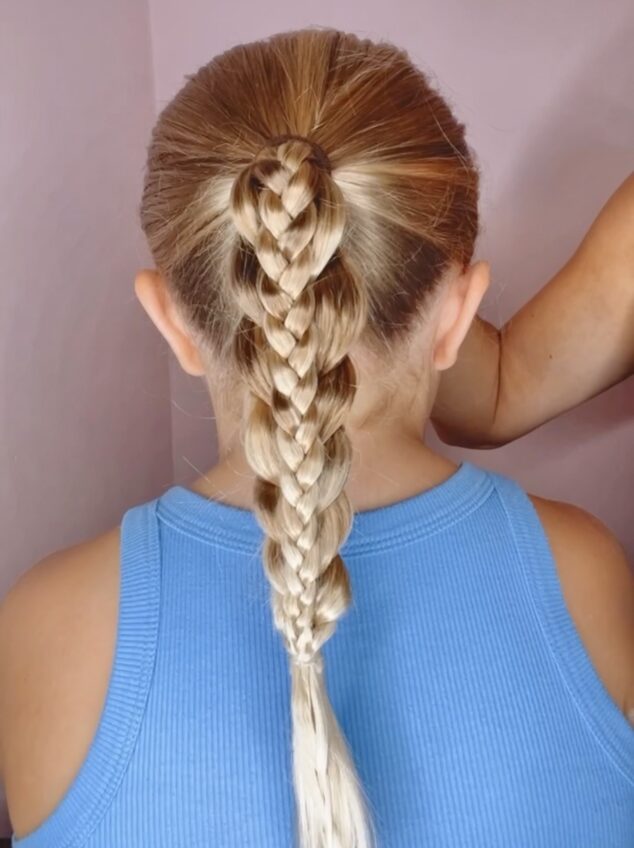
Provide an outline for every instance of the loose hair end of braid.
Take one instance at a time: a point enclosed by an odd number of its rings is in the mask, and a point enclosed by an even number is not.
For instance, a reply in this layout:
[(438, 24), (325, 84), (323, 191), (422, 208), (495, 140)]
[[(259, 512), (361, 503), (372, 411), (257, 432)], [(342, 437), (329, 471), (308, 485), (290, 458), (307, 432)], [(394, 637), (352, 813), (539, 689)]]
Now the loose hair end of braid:
[(322, 671), (317, 663), (298, 664), (291, 662), (291, 675), (294, 777), (299, 841), (301, 846), (321, 846), (370, 848), (376, 844), (375, 834), (368, 810), (368, 804), (344, 739), (327, 695)]

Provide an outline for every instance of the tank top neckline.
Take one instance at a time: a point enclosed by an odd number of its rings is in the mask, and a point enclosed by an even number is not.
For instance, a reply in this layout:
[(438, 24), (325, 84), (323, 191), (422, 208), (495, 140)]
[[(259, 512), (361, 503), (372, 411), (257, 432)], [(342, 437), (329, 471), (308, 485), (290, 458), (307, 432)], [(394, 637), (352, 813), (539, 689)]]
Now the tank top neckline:
[[(350, 532), (340, 550), (343, 557), (369, 552), (384, 551), (414, 539), (418, 539), (434, 533), (464, 518), (480, 505), (494, 488), (488, 471), (463, 460), (453, 474), (437, 485), (387, 505), (355, 512)], [(252, 553), (259, 548), (263, 538), (263, 532), (253, 511), (209, 498), (180, 484), (174, 484), (157, 499), (157, 515), (174, 528), (208, 543), (227, 549)]]

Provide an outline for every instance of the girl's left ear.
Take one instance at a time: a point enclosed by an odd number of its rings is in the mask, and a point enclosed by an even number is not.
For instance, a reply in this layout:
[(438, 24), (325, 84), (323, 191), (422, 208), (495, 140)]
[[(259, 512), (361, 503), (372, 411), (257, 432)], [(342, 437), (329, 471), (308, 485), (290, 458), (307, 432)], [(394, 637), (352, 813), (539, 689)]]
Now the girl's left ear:
[(487, 261), (481, 260), (473, 264), (448, 284), (439, 308), (439, 316), (434, 339), (432, 358), (433, 365), (440, 371), (450, 368), (456, 361), (460, 347), (466, 336), (490, 282), (490, 267)]
[(174, 303), (164, 279), (159, 272), (153, 269), (141, 269), (135, 276), (134, 289), (139, 300), (152, 321), (167, 341), (184, 371), (193, 376), (204, 376), (205, 369), (199, 353)]

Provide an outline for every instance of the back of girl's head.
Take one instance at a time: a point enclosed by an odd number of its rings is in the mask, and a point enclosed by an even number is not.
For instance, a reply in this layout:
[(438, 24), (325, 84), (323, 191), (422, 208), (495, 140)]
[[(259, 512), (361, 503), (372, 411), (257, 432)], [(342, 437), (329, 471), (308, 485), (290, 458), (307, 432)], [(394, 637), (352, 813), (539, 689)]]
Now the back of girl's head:
[(142, 225), (154, 258), (201, 349), (242, 378), (246, 387), (243, 426), (244, 450), (255, 475), (254, 511), (265, 533), (261, 559), (271, 586), (272, 616), (290, 658), (293, 766), (299, 843), (304, 848), (367, 848), (375, 839), (367, 801), (328, 697), (321, 649), (350, 603), (350, 584), (339, 550), (351, 528), (352, 514), (345, 490), (352, 450), (345, 426), (357, 383), (350, 351), (356, 341), (388, 355), (405, 335), (450, 264), (469, 265), (477, 232), (478, 177), (459, 122), (402, 48), (331, 29), (309, 28), (235, 46), (199, 69), (161, 112), (150, 142), (141, 213)]

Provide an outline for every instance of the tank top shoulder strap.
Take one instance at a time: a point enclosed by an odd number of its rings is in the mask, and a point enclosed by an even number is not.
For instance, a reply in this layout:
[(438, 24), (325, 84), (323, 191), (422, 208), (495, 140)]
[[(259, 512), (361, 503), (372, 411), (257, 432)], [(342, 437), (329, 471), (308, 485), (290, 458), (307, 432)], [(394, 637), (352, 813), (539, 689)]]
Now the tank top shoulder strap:
[(112, 803), (130, 760), (143, 718), (153, 673), (158, 631), (160, 583), (160, 556), (156, 500), (127, 509), (122, 518), (120, 529), (120, 556), (119, 599), (116, 644), (107, 691), (98, 726), (82, 765), (64, 796), (50, 815), (35, 829), (21, 838), (12, 837), (13, 848), (78, 848), (84, 844)]
[(547, 534), (535, 507), (527, 492), (515, 481), (499, 473), (488, 472), (496, 488), (503, 506), (530, 602), (549, 653), (573, 701), (598, 742), (620, 771), (634, 784), (634, 730), (607, 690), (593, 663), (567, 606), (553, 553)]

